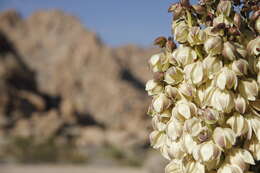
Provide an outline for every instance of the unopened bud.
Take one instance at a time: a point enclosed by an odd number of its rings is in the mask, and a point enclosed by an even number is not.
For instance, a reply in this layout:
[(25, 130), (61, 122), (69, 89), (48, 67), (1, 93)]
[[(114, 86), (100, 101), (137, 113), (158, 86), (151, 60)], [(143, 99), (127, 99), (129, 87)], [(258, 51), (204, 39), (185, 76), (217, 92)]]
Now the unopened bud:
[(227, 124), (230, 125), (231, 128), (237, 136), (241, 136), (247, 132), (249, 128), (249, 126), (248, 122), (243, 116), (238, 113), (235, 113), (234, 115), (227, 120)]
[(172, 67), (169, 68), (165, 73), (164, 81), (169, 84), (175, 85), (179, 83), (183, 80), (183, 74), (181, 69), (177, 67), (172, 66)]
[(216, 55), (221, 53), (222, 51), (222, 46), (223, 48), (222, 43), (223, 45), (222, 40), (221, 38), (217, 36), (218, 37), (211, 37), (205, 42), (204, 47), (206, 52), (211, 55)]
[(153, 107), (156, 112), (160, 113), (169, 108), (170, 107), (172, 102), (171, 101), (165, 94), (161, 93), (160, 95), (155, 98), (154, 97), (153, 103)]
[(239, 94), (235, 100), (235, 108), (239, 113), (244, 114), (246, 110), (247, 104), (245, 99), (240, 95)]
[(217, 8), (217, 12), (220, 13), (225, 14), (223, 15), (229, 16), (231, 12), (232, 6), (232, 4), (230, 0), (221, 0), (218, 5)]
[(256, 100), (256, 98), (258, 95), (259, 88), (257, 83), (256, 81), (252, 79), (248, 79), (247, 81), (243, 81), (241, 80), (239, 84), (239, 88), (238, 86), (239, 91), (243, 97), (248, 99), (248, 100), (252, 101)]
[(224, 27), (226, 26), (225, 23), (220, 23), (218, 24), (211, 29), (211, 32), (215, 32), (213, 33), (218, 32), (221, 30), (226, 28)]
[(163, 86), (158, 82), (154, 80), (150, 80), (146, 83), (146, 87), (145, 89), (148, 93), (148, 95), (155, 95), (161, 93), (163, 90)]
[(250, 152), (244, 149), (240, 149), (236, 148), (234, 150), (233, 148), (227, 157), (227, 160), (233, 165), (235, 165), (239, 167), (244, 171), (246, 171), (247, 170), (249, 165), (248, 164), (254, 165), (255, 163), (253, 157)]
[(184, 7), (190, 7), (190, 3), (189, 0), (180, 0), (180, 4)]
[(225, 88), (230, 89), (234, 87), (235, 89), (237, 86), (237, 81), (238, 83), (237, 78), (235, 72), (234, 72), (226, 67), (224, 67), (218, 75), (216, 80), (216, 84), (220, 89), (224, 90)]
[(198, 134), (202, 131), (202, 127), (201, 120), (198, 119), (198, 118), (192, 117), (194, 118), (185, 121), (184, 127), (185, 131), (191, 135), (191, 136), (195, 136), (200, 135)]
[(169, 50), (167, 51), (172, 53), (175, 48), (176, 50), (176, 46), (177, 47), (172, 38), (173, 37), (169, 37), (166, 43), (166, 49)]
[(165, 93), (167, 96), (168, 97), (174, 100), (180, 99), (181, 97), (181, 96), (178, 89), (174, 87), (170, 86), (172, 85), (167, 85), (165, 88)]
[(162, 48), (165, 47), (167, 40), (166, 38), (161, 36), (161, 37), (156, 38), (154, 41), (154, 45), (157, 45)]
[(232, 129), (228, 128), (224, 128), (218, 127), (214, 130), (213, 135), (214, 142), (219, 146), (219, 147), (223, 149), (225, 148), (229, 149), (230, 148), (235, 144), (236, 140), (236, 136)]
[(243, 59), (238, 59), (240, 60), (233, 61), (232, 65), (232, 69), (236, 74), (236, 75), (240, 76), (247, 75), (248, 67), (249, 65), (247, 61)]
[(236, 59), (236, 50), (234, 45), (230, 42), (225, 42), (223, 45), (222, 55), (226, 58), (230, 60), (231, 60), (231, 61)]
[(236, 13), (235, 12), (234, 19), (234, 24), (238, 27), (236, 28), (240, 28), (241, 24), (241, 18), (240, 14)]

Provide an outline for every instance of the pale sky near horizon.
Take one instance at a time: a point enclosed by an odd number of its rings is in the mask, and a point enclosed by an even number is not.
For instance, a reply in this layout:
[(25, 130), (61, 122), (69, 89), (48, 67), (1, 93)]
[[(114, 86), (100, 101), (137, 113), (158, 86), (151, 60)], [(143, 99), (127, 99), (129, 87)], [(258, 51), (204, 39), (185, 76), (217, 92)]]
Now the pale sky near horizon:
[(105, 43), (111, 46), (118, 46), (126, 44), (135, 44), (146, 47), (151, 45), (155, 37), (163, 35), (164, 36), (168, 36), (172, 33), (170, 28), (172, 15), (167, 12), (167, 10), (170, 4), (176, 2), (176, 0), (104, 0), (0, 0), (0, 11), (8, 9), (16, 9), (25, 17), (29, 16), (32, 13), (40, 9), (58, 9), (78, 17), (86, 27), (95, 32), (96, 32)]

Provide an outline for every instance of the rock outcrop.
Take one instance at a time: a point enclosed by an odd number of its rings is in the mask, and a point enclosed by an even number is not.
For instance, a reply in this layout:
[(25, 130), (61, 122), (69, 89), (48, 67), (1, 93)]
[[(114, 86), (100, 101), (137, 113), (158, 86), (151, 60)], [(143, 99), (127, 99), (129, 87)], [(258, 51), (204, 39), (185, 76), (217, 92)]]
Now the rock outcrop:
[(78, 19), (59, 11), (40, 11), (35, 13), (27, 19), (22, 19), (16, 11), (7, 11), (0, 15), (0, 104), (0, 124), (1, 134), (5, 135), (40, 138), (42, 140), (49, 137), (62, 137), (66, 141), (71, 141), (80, 147), (89, 146), (101, 146), (107, 144), (130, 149), (134, 147), (142, 147), (146, 145), (148, 140), (147, 131), (150, 125), (146, 117), (146, 111), (149, 100), (144, 91), (145, 82), (150, 77), (147, 60), (156, 50), (139, 48), (131, 45), (118, 48), (109, 48), (92, 32), (82, 26)]

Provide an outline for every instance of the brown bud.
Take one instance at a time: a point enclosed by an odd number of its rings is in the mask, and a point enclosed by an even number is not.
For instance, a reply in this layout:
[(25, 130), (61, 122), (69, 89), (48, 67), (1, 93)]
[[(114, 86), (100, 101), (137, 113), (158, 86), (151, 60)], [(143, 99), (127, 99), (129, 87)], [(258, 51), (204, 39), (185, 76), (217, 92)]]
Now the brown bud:
[(169, 14), (171, 12), (176, 12), (174, 11), (178, 8), (180, 8), (180, 4), (178, 3), (174, 3), (173, 5), (172, 3), (168, 9)]
[(236, 28), (240, 28), (241, 24), (241, 18), (240, 14), (236, 13), (235, 12), (234, 19), (234, 24), (238, 27)]
[(175, 50), (176, 48), (177, 47), (172, 38), (173, 37), (169, 37), (167, 42), (166, 43), (166, 49), (170, 51), (168, 52), (173, 52), (174, 48)]
[(189, 0), (180, 0), (180, 4), (184, 7), (190, 7), (190, 3)]
[(225, 23), (220, 23), (218, 24), (210, 30), (213, 32), (217, 32), (220, 31), (220, 30), (225, 28)]
[(157, 45), (162, 48), (165, 47), (167, 40), (165, 37), (161, 36), (159, 37), (154, 40), (154, 45)]
[(206, 13), (206, 8), (204, 6), (200, 5), (196, 5), (198, 4), (192, 6), (195, 11), (197, 14), (201, 14), (202, 15)]

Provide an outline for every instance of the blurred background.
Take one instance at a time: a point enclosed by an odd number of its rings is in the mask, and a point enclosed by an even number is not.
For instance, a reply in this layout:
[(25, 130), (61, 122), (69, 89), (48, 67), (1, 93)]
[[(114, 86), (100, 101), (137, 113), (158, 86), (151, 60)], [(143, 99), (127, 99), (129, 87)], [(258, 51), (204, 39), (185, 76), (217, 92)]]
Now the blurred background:
[(151, 120), (146, 114), (150, 100), (144, 90), (146, 81), (151, 78), (147, 63), (148, 58), (159, 50), (151, 46), (154, 38), (162, 35), (169, 36), (171, 32), (171, 15), (166, 12), (173, 0), (129, 0), (125, 1), (115, 0), (106, 1), (102, 0), (0, 0), (0, 165), (1, 173), (71, 173), (89, 173), (110, 172), (143, 173), (147, 172), (156, 173), (164, 172), (165, 160), (150, 148), (148, 137), (151, 130)]

